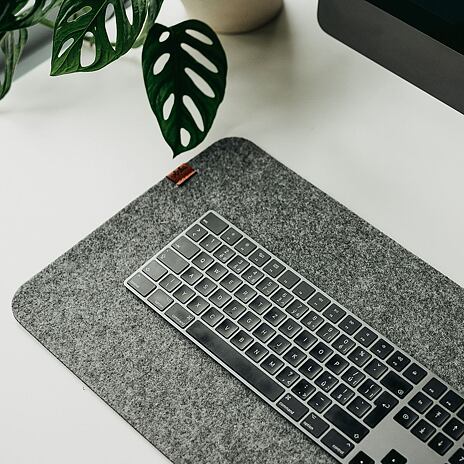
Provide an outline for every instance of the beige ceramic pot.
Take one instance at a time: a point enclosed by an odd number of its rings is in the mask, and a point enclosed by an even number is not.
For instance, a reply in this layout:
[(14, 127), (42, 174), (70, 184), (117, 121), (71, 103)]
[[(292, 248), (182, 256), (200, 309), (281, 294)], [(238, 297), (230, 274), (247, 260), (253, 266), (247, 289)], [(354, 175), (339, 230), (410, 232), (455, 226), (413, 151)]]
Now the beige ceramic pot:
[(217, 32), (222, 33), (241, 33), (250, 31), (259, 27), (267, 23), (275, 17), (281, 11), (283, 4), (283, 0), (182, 0), (190, 17), (204, 21)]

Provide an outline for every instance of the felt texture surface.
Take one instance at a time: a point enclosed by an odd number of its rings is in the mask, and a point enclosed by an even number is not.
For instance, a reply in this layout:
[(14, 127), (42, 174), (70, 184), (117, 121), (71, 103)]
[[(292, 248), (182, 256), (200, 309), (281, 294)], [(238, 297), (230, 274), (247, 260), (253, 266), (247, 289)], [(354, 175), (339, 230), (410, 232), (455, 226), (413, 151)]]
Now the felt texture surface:
[(333, 459), (124, 288), (124, 279), (207, 210), (215, 209), (287, 263), (462, 392), (464, 387), (464, 290), (248, 141), (233, 138), (219, 141), (190, 162), (200, 173), (180, 188), (165, 179), (137, 199), (20, 288), (13, 301), (14, 315), (23, 326), (109, 405), (174, 463), (264, 463), (333, 463)]

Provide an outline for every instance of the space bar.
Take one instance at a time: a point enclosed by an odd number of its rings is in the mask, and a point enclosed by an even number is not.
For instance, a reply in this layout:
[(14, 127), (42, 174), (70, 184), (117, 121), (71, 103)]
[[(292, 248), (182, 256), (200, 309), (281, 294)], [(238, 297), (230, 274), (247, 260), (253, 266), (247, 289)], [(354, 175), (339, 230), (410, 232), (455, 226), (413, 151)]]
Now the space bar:
[(269, 400), (274, 401), (284, 392), (284, 388), (280, 386), (234, 349), (225, 342), (217, 335), (199, 321), (195, 321), (187, 330), (190, 335), (229, 367), (237, 374), (256, 389), (268, 398)]

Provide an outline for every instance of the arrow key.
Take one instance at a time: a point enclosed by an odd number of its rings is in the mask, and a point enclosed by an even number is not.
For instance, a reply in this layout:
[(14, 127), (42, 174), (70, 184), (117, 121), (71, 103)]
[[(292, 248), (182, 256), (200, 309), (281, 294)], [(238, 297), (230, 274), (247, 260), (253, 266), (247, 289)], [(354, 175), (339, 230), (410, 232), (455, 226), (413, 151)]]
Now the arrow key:
[(382, 464), (405, 464), (407, 463), (407, 459), (398, 452), (397, 451), (393, 449), (384, 457), (381, 461)]

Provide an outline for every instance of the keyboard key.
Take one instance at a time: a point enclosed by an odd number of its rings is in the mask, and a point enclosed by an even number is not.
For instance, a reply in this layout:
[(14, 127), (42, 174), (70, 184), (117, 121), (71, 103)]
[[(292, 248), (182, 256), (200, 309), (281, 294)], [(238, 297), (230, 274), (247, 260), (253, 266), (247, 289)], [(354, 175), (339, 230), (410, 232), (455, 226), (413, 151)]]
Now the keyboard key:
[(276, 354), (281, 354), (289, 347), (291, 343), (286, 339), (280, 335), (277, 335), (272, 341), (268, 343), (269, 348), (273, 350)]
[(182, 279), (187, 283), (191, 285), (194, 285), (203, 275), (202, 273), (195, 268), (191, 267), (185, 271), (181, 276)]
[(324, 321), (324, 319), (319, 315), (313, 311), (309, 311), (311, 312), (301, 321), (309, 330), (313, 331), (317, 329)]
[(284, 359), (286, 361), (294, 367), (298, 366), (307, 357), (302, 351), (295, 347), (293, 347), (285, 354)]
[(223, 309), (224, 313), (231, 317), (232, 319), (236, 319), (244, 313), (246, 309), (243, 305), (235, 300), (233, 300)]
[(416, 413), (407, 407), (403, 407), (394, 417), (394, 420), (400, 424), (402, 426), (407, 429), (408, 429), (416, 422), (419, 417)]
[(238, 299), (244, 303), (247, 303), (257, 294), (256, 291), (246, 284), (244, 284), (235, 293), (235, 295)]
[(387, 369), (387, 367), (381, 362), (376, 359), (372, 359), (369, 363), (364, 369), (365, 372), (375, 379), (379, 379)]
[(328, 430), (329, 426), (325, 421), (315, 414), (311, 412), (306, 417), (301, 423), (302, 427), (309, 431), (314, 437), (318, 438), (324, 434)]
[(451, 457), (449, 460), (449, 463), (452, 464), (463, 464), (464, 462), (464, 449), (458, 449)]
[(296, 394), (297, 396), (303, 400), (307, 400), (311, 394), (315, 391), (315, 387), (308, 382), (307, 380), (303, 379), (302, 379), (292, 388), (292, 392)]
[(290, 338), (293, 338), (301, 329), (301, 325), (299, 324), (295, 321), (290, 318), (289, 318), (279, 327), (279, 331), (283, 333), (285, 335)]
[(450, 449), (451, 449), (454, 444), (453, 442), (444, 435), (442, 433), (438, 433), (428, 444), (431, 449), (432, 449), (441, 456), (445, 455), (448, 451)]
[(264, 271), (270, 276), (275, 278), (276, 277), (277, 277), (284, 271), (285, 267), (280, 263), (277, 260), (273, 259), (264, 267)]
[(422, 441), (425, 442), (435, 433), (436, 429), (430, 424), (424, 420), (421, 419), (412, 429), (411, 432), (418, 438)]
[(212, 232), (217, 235), (221, 234), (228, 226), (225, 222), (213, 213), (210, 212), (204, 217), (200, 220), (201, 224), (207, 228)]
[(128, 281), (128, 285), (134, 289), (138, 293), (143, 297), (147, 296), (151, 292), (155, 289), (156, 285), (150, 280), (141, 273), (137, 273)]
[(166, 291), (170, 292), (174, 292), (178, 286), (179, 287), (181, 285), (182, 281), (172, 274), (168, 274), (160, 283), (160, 286), (164, 288)]
[(424, 393), (425, 392), (434, 399), (437, 399), (443, 395), (443, 394), (447, 389), (447, 387), (441, 382), (437, 379), (436, 378), (432, 378), (423, 388)]
[(352, 387), (356, 387), (363, 381), (366, 376), (363, 373), (353, 366), (352, 366), (343, 374), (342, 379)]
[(402, 353), (398, 351), (395, 351), (390, 357), (387, 361), (387, 364), (397, 371), (400, 372), (410, 363), (410, 359)]
[(309, 379), (313, 379), (318, 373), (322, 371), (322, 367), (315, 361), (311, 359), (308, 359), (299, 369), (299, 370), (305, 377)]
[(262, 278), (264, 274), (254, 266), (252, 266), (242, 274), (242, 278), (252, 285), (254, 285)]
[(250, 304), (249, 302), (249, 307), (258, 314), (263, 314), (266, 310), (270, 308), (271, 304), (271, 303), (262, 296), (258, 295)]
[(261, 366), (268, 372), (272, 375), (273, 375), (282, 367), (284, 363), (278, 358), (275, 355), (271, 354), (261, 363)]
[(375, 408), (364, 418), (363, 422), (370, 427), (373, 428), (377, 426), (394, 408), (398, 403), (398, 401), (392, 395), (387, 392), (381, 393), (374, 402)]
[(264, 343), (266, 342), (275, 334), (275, 330), (265, 323), (262, 323), (254, 330), (253, 335), (262, 342)]
[(333, 452), (340, 457), (344, 458), (354, 449), (354, 445), (335, 430), (331, 429), (322, 439), (322, 442)]
[(308, 299), (315, 291), (315, 290), (312, 286), (305, 282), (300, 282), (292, 291), (296, 296), (304, 301)]
[(152, 304), (157, 308), (162, 311), (168, 307), (173, 301), (173, 299), (162, 290), (160, 289), (156, 289), (148, 299), (148, 301)]
[(156, 282), (162, 278), (168, 271), (156, 261), (154, 260), (153, 259), (150, 263), (143, 268), (143, 272), (149, 276), (150, 278)]
[(231, 296), (223, 290), (221, 289), (217, 289), (209, 298), (210, 302), (220, 308), (222, 308), (225, 304), (231, 300)]
[(213, 258), (206, 253), (205, 252), (201, 252), (198, 256), (195, 257), (193, 261), (192, 261), (195, 266), (202, 270), (206, 269), (213, 261)]
[(185, 285), (182, 285), (174, 294), (174, 296), (179, 302), (184, 304), (188, 302), (195, 294), (195, 292), (189, 287)]
[(314, 358), (320, 362), (324, 362), (333, 352), (333, 350), (331, 349), (326, 345), (322, 342), (319, 342), (318, 344), (314, 346), (310, 352), (310, 353)]
[(212, 235), (210, 234), (200, 242), (200, 246), (209, 252), (212, 252), (221, 245), (222, 242), (218, 239)]
[(450, 416), (450, 414), (444, 410), (444, 409), (437, 405), (434, 405), (426, 415), (425, 417), (433, 424), (439, 427), (440, 427), (447, 421)]
[(292, 316), (296, 319), (300, 319), (308, 310), (309, 308), (300, 301), (299, 300), (295, 300), (286, 308), (286, 312)]
[(275, 307), (273, 307), (268, 311), (264, 317), (265, 320), (274, 326), (278, 326), (286, 317), (286, 316), (282, 311)]
[(274, 293), (271, 298), (272, 301), (282, 308), (286, 306), (294, 298), (288, 291), (281, 288)]
[(169, 248), (158, 254), (157, 258), (160, 262), (166, 266), (172, 271), (177, 274), (179, 274), (185, 270), (189, 266), (188, 262), (173, 250)]
[(455, 418), (451, 418), (448, 422), (443, 428), (443, 431), (449, 436), (453, 439), (456, 440), (460, 439), (464, 434), (464, 423)]
[(217, 287), (217, 285), (209, 279), (207, 278), (203, 278), (195, 287), (196, 290), (201, 294), (206, 297), (207, 296), (214, 291)]
[(245, 352), (253, 361), (258, 362), (268, 353), (268, 350), (258, 342), (256, 342)]
[(369, 379), (366, 379), (360, 386), (358, 389), (359, 393), (369, 400), (373, 400), (380, 392), (381, 391), (381, 387), (373, 381)]
[(405, 398), (408, 393), (413, 389), (413, 386), (393, 371), (389, 371), (382, 379), (380, 383), (393, 393), (400, 398)]
[(356, 443), (360, 443), (365, 438), (369, 432), (369, 429), (348, 413), (336, 404), (334, 404), (324, 415), (325, 418), (352, 440)]
[(194, 320), (194, 316), (192, 314), (177, 303), (175, 303), (165, 313), (169, 318), (182, 328), (184, 328)]
[(255, 327), (256, 327), (260, 320), (256, 315), (249, 311), (238, 320), (239, 324), (247, 330), (251, 331)]
[(293, 419), (298, 422), (302, 417), (308, 413), (309, 409), (293, 396), (289, 394), (285, 394), (282, 398), (277, 404), (278, 408), (280, 409)]
[(418, 392), (408, 403), (410, 406), (418, 412), (422, 414), (423, 413), (431, 406), (433, 402), (431, 399), (421, 392)]
[(238, 326), (230, 320), (228, 319), (224, 319), (219, 325), (216, 329), (223, 337), (228, 338), (229, 338), (238, 330)]
[(355, 350), (354, 349), (348, 357), (348, 359), (349, 359), (353, 362), (359, 367), (363, 366), (371, 359), (372, 355), (366, 351), (366, 350), (361, 347), (358, 346)]
[(356, 417), (360, 418), (366, 414), (372, 407), (369, 402), (366, 401), (366, 400), (359, 396), (357, 396), (348, 406), (348, 410), (353, 413)]
[(352, 390), (344, 384), (340, 384), (331, 394), (331, 397), (341, 404), (344, 405), (355, 395), (354, 391)]
[(360, 451), (352, 460), (350, 460), (349, 464), (375, 464), (375, 461), (366, 454), (364, 452)]
[(256, 287), (257, 289), (266, 296), (270, 295), (278, 288), (278, 284), (273, 281), (267, 277), (266, 276)]
[(277, 376), (277, 380), (287, 387), (289, 387), (293, 385), (299, 378), (300, 377), (298, 373), (289, 367), (285, 367)]
[(364, 327), (356, 334), (355, 339), (357, 341), (366, 348), (370, 346), (378, 337), (372, 330), (367, 327)]
[(243, 258), (239, 256), (235, 256), (228, 264), (228, 267), (238, 274), (241, 274), (244, 270), (248, 268), (250, 264)]
[(381, 464), (405, 464), (407, 463), (407, 459), (398, 452), (397, 451), (393, 449), (381, 460)]
[(328, 343), (330, 343), (340, 332), (339, 330), (334, 327), (334, 326), (327, 322), (317, 331), (317, 335), (321, 338)]
[(256, 245), (252, 242), (246, 238), (244, 238), (238, 242), (235, 246), (234, 248), (244, 256), (248, 256), (256, 247)]
[(275, 401), (285, 390), (244, 357), (239, 355), (235, 349), (230, 346), (217, 335), (199, 321), (195, 321), (186, 331), (203, 346), (217, 357), (238, 375), (251, 385), (270, 400)]
[(464, 421), (464, 407), (457, 413), (457, 417), (458, 417)]
[(445, 408), (452, 412), (456, 412), (464, 403), (464, 399), (453, 391), (449, 391), (441, 398), (440, 402)]
[(345, 315), (346, 311), (341, 308), (337, 305), (333, 303), (323, 312), (324, 316), (329, 319), (329, 320), (335, 324), (341, 320)]
[(380, 358), (384, 359), (395, 350), (394, 349), (389, 343), (382, 339), (380, 339), (371, 347), (371, 351)]
[(332, 400), (330, 400), (327, 396), (320, 392), (316, 392), (308, 402), (309, 405), (317, 412), (321, 413), (325, 410), (332, 404)]
[(343, 358), (340, 355), (336, 354), (333, 356), (327, 361), (326, 366), (327, 368), (337, 375), (339, 375), (348, 367), (349, 363)]
[(223, 318), (224, 316), (216, 309), (212, 307), (202, 316), (202, 318), (209, 326), (213, 327), (219, 323)]
[(403, 375), (414, 384), (416, 385), (425, 378), (427, 374), (426, 371), (419, 366), (417, 364), (413, 363), (404, 371)]
[(190, 259), (197, 254), (200, 250), (200, 248), (190, 240), (186, 237), (182, 236), (173, 243), (172, 247), (183, 256), (188, 259)]
[(291, 271), (287, 270), (279, 277), (278, 282), (282, 284), (285, 288), (290, 289), (298, 283), (301, 279), (295, 274)]
[(222, 278), (226, 275), (228, 271), (225, 267), (218, 263), (215, 263), (207, 270), (206, 274), (210, 277), (216, 281), (220, 280)]
[(207, 231), (202, 227), (199, 225), (193, 225), (186, 233), (186, 235), (191, 239), (196, 242), (197, 242), (207, 235)]
[(249, 346), (253, 340), (253, 338), (248, 334), (242, 330), (240, 330), (231, 340), (232, 344), (241, 350), (243, 350)]
[(198, 315), (202, 313), (209, 307), (209, 303), (205, 300), (199, 296), (197, 296), (191, 300), (188, 304), (187, 306), (194, 314)]
[(232, 246), (236, 244), (237, 241), (241, 239), (243, 235), (233, 228), (231, 227), (225, 231), (222, 235), (221, 237), (228, 245)]
[(305, 350), (308, 350), (317, 340), (317, 338), (306, 330), (303, 330), (294, 340), (296, 344)]
[(340, 335), (335, 341), (332, 345), (334, 348), (342, 354), (347, 354), (355, 345), (355, 344), (351, 339), (344, 335)]
[(316, 293), (316, 294), (311, 297), (308, 301), (308, 303), (311, 307), (320, 312), (324, 309), (330, 304), (330, 299), (325, 296), (319, 292)]
[(347, 315), (338, 325), (343, 331), (349, 335), (353, 335), (361, 326), (361, 323), (355, 319), (355, 318), (350, 315)]
[(233, 273), (229, 273), (220, 283), (221, 286), (230, 292), (232, 292), (236, 290), (243, 282), (241, 279), (234, 274)]
[(227, 263), (236, 254), (232, 249), (225, 245), (223, 245), (217, 249), (214, 254), (214, 258), (215, 256), (219, 261), (223, 263)]
[(258, 248), (249, 256), (249, 260), (259, 267), (261, 267), (270, 259), (270, 255), (268, 253), (263, 250)]

